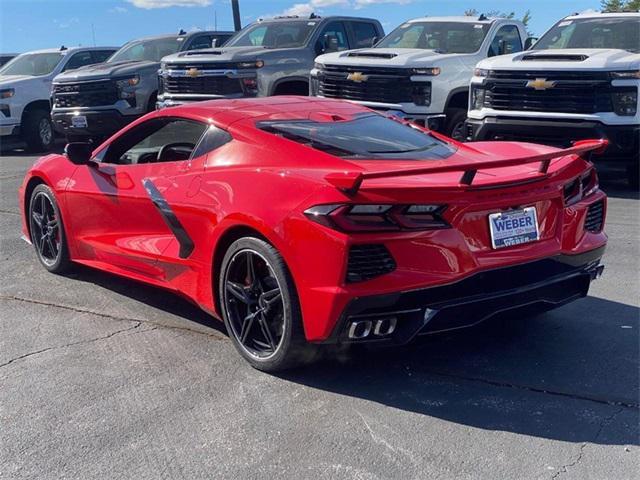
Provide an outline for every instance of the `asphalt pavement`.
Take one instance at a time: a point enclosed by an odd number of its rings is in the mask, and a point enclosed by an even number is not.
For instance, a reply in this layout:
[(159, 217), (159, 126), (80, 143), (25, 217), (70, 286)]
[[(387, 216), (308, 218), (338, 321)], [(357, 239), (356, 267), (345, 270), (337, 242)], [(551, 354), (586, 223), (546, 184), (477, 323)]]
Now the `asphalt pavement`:
[(162, 291), (82, 267), (65, 277), (48, 274), (38, 263), (31, 247), (20, 240), (17, 188), (35, 157), (12, 153), (0, 157), (0, 479), (179, 478), (414, 479), (636, 479), (640, 470), (639, 400), (640, 201), (612, 176), (603, 175), (603, 187), (610, 195), (607, 229), (610, 237), (603, 277), (592, 285), (589, 297), (538, 317), (490, 322), (471, 330), (429, 337), (402, 350), (348, 351), (305, 369), (277, 376), (256, 372), (237, 355), (221, 324), (182, 299)]

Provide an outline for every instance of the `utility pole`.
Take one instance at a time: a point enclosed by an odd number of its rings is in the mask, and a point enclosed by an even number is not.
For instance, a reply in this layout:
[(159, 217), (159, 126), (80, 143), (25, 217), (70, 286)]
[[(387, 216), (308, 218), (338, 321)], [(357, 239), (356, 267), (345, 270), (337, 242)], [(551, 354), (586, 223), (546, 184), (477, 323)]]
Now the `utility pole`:
[(234, 30), (237, 31), (241, 30), (241, 24), (239, 6), (239, 0), (231, 0), (232, 9), (233, 13), (234, 26)]
[(91, 26), (92, 32), (93, 44), (94, 48), (96, 46), (95, 33), (94, 25), (92, 22)]

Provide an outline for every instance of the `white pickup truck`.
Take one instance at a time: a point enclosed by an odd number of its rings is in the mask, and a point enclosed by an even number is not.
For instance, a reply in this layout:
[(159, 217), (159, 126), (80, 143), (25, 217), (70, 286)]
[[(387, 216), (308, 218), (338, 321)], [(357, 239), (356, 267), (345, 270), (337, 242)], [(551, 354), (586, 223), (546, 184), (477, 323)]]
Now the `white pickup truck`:
[(315, 96), (346, 99), (377, 109), (384, 110), (407, 119), (416, 121), (458, 139), (464, 138), (464, 124), (468, 102), (468, 89), (475, 65), (484, 58), (522, 51), (530, 42), (524, 24), (516, 20), (500, 18), (481, 17), (429, 17), (413, 19), (402, 24), (371, 48), (337, 52), (318, 56), (311, 74), (310, 93)]
[(114, 47), (62, 47), (58, 49), (37, 50), (18, 55), (0, 69), (0, 142), (3, 148), (8, 148), (26, 145), (29, 150), (36, 151), (48, 150), (53, 144), (55, 139), (50, 114), (50, 98), (53, 78), (60, 73), (72, 70), (87, 65), (103, 62), (118, 49)]
[(639, 166), (640, 110), (638, 103), (638, 90), (640, 86), (640, 13), (589, 13), (569, 16), (559, 21), (535, 43), (531, 50), (479, 62), (471, 82), (471, 95), (467, 124), (467, 136), (469, 140), (509, 140), (528, 141), (562, 147), (573, 141), (588, 138), (605, 138), (609, 140), (609, 146), (602, 156), (596, 156), (593, 160), (620, 161), (626, 163), (628, 181), (632, 187), (638, 188)]

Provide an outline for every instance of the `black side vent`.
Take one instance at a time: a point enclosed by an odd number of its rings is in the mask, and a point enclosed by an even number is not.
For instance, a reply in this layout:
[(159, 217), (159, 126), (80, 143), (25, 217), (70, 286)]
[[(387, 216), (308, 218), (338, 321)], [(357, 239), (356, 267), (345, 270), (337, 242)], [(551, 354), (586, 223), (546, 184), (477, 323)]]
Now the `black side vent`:
[(357, 57), (378, 58), (389, 59), (393, 58), (397, 56), (397, 54), (391, 53), (386, 53), (364, 52), (353, 52), (348, 54), (347, 55), (347, 56), (352, 57)]
[(371, 279), (390, 272), (396, 268), (396, 264), (392, 256), (384, 245), (376, 244), (367, 244), (363, 245), (356, 245), (351, 247), (349, 253), (347, 275), (347, 282), (352, 283)]
[(576, 54), (576, 55), (554, 54), (530, 54), (522, 57), (522, 61), (583, 61), (590, 57), (586, 55), (582, 55)]
[(601, 200), (589, 206), (586, 217), (584, 226), (585, 230), (593, 233), (597, 233), (603, 230), (604, 222), (604, 200)]

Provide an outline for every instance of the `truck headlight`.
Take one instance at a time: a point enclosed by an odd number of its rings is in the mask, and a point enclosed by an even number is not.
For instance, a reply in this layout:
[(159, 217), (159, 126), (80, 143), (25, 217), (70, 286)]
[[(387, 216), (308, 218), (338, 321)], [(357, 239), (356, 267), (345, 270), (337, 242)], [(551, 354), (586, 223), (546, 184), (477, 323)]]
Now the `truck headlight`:
[(474, 76), (479, 77), (485, 77), (489, 76), (489, 70), (486, 69), (476, 68), (474, 70)]
[(243, 69), (248, 68), (262, 68), (264, 65), (264, 61), (260, 60), (255, 61), (241, 62), (237, 63), (237, 68)]
[(483, 88), (475, 86), (472, 86), (471, 93), (470, 106), (472, 110), (481, 110), (484, 106), (485, 94), (486, 90)]
[(324, 69), (324, 64), (316, 62), (314, 62), (314, 69), (318, 69), (320, 70)]
[(7, 88), (9, 89), (4, 89), (0, 90), (0, 97), (1, 99), (5, 99), (13, 97), (15, 94), (15, 89), (11, 88)]
[(610, 74), (611, 78), (616, 79), (640, 79), (640, 70), (632, 70), (628, 71), (624, 71), (610, 72)]
[(439, 67), (429, 67), (427, 68), (417, 68), (411, 69), (411, 74), (414, 75), (421, 75), (436, 76), (440, 74), (441, 72), (441, 68)]
[(140, 77), (137, 75), (135, 75), (130, 77), (118, 79), (116, 81), (116, 85), (121, 89), (129, 87), (134, 87), (138, 85), (140, 81)]
[(637, 103), (638, 101), (637, 88), (628, 88), (624, 89), (614, 89), (612, 93), (612, 98), (614, 111), (617, 115), (624, 116), (635, 116), (637, 112)]

